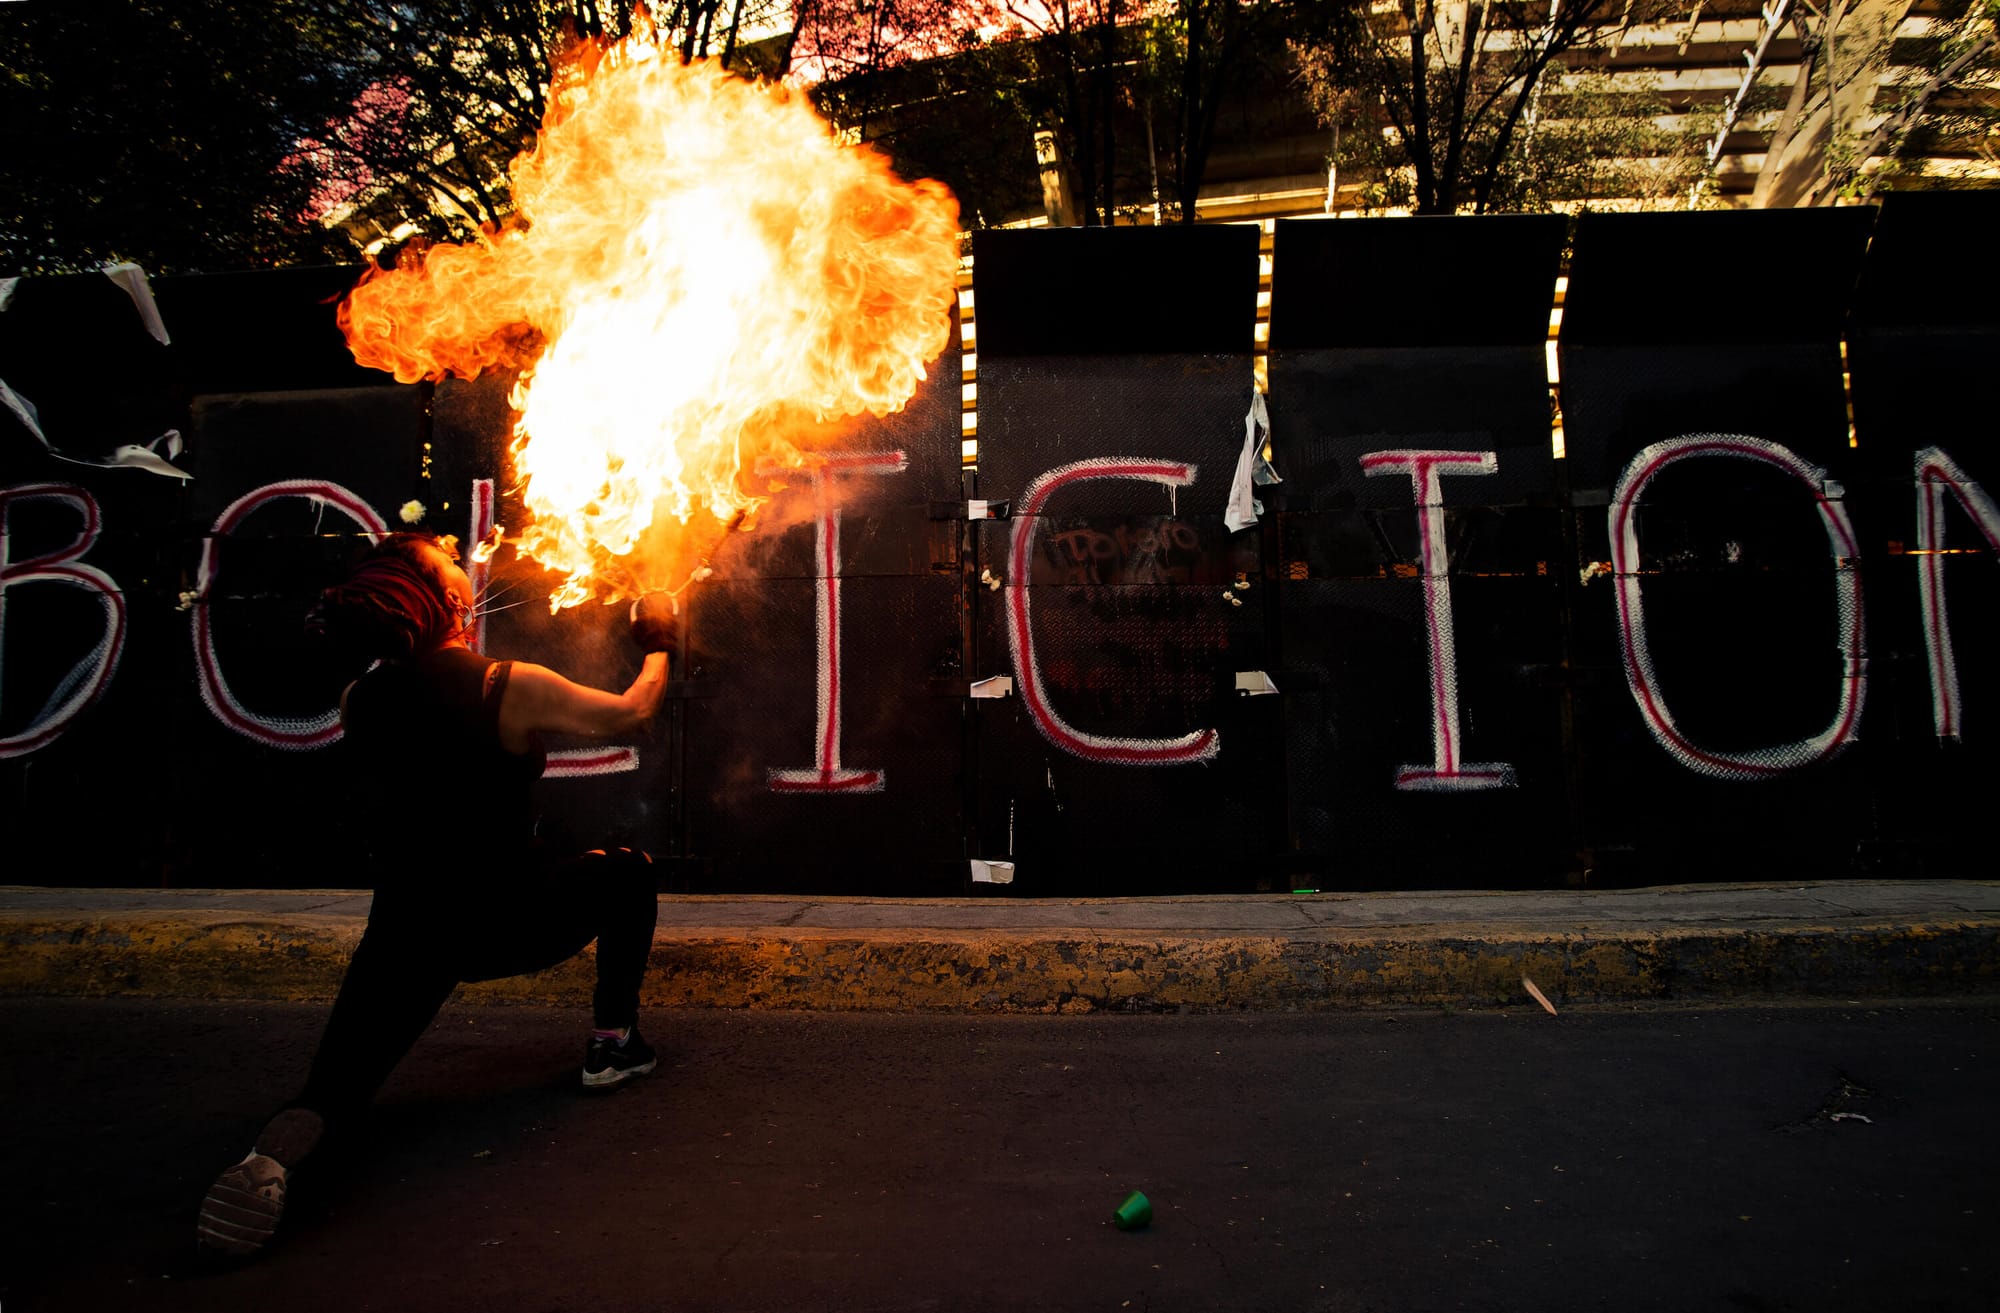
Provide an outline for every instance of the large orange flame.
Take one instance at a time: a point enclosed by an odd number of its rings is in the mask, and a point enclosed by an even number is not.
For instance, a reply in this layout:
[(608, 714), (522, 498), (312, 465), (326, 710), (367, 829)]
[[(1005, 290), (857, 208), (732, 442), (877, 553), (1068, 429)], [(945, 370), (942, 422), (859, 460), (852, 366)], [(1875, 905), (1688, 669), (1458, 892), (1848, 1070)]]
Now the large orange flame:
[(711, 62), (684, 66), (643, 32), (612, 47), (587, 49), (558, 80), (537, 145), (510, 169), (517, 217), (479, 245), (435, 246), (392, 272), (366, 275), (339, 310), (355, 358), (407, 382), (516, 366), (514, 469), (532, 520), (513, 545), (567, 578), (551, 600), (563, 607), (599, 591), (611, 600), (681, 583), (720, 527), (759, 504), (740, 476), (763, 465), (796, 466), (828, 420), (900, 410), (948, 340), (958, 258), (957, 203), (941, 183), (900, 181), (876, 151), (842, 143), (798, 94), (733, 78)]

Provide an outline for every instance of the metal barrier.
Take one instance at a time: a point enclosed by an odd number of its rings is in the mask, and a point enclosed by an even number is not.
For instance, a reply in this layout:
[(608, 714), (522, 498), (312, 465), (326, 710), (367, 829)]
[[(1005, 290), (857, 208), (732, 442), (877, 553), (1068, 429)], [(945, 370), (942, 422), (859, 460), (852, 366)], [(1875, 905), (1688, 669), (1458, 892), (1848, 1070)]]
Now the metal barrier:
[[(1768, 878), (1775, 873), (1978, 874), (1976, 808), (1995, 781), (1979, 750), (1992, 718), (2000, 516), (1982, 484), (1995, 436), (1976, 390), (2000, 340), (1997, 275), (1968, 256), (2000, 217), (2000, 194), (1893, 195), (1878, 209), (1584, 216), (1573, 229), (1560, 346), (1563, 455), (1552, 451), (1545, 337), (1567, 233), (1560, 217), (1280, 221), (1271, 245), (1267, 399), (1251, 385), (1259, 232), (1247, 227), (977, 233), (979, 467), (962, 470), (959, 369), (947, 358), (904, 413), (852, 424), (755, 532), (726, 539), (697, 588), (669, 711), (632, 742), (561, 745), (541, 796), (550, 841), (647, 847), (672, 888), (865, 894), (1099, 894)], [(351, 883), (354, 855), (337, 816), (352, 784), (331, 710), (340, 682), (298, 632), (307, 603), (411, 499), (432, 528), (475, 539), (508, 515), (506, 378), (402, 387), (353, 366), (331, 320), (351, 270), (156, 280), (157, 326), (125, 284), (95, 275), (19, 281), (0, 321), (0, 813), (16, 883), (316, 886)], [(484, 647), (614, 685), (633, 667), (613, 608), (496, 610)], [(481, 579), (517, 601), (547, 590), (541, 574), (504, 552)], [(1255, 480), (1267, 431), (1278, 483)]]

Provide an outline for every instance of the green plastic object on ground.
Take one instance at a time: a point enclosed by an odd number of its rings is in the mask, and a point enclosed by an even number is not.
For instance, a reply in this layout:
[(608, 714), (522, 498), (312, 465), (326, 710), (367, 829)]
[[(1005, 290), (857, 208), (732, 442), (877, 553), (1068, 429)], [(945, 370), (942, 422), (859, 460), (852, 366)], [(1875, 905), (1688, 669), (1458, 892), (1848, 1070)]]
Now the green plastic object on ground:
[(1145, 1194), (1133, 1189), (1118, 1207), (1114, 1215), (1114, 1222), (1118, 1229), (1128, 1231), (1146, 1227), (1152, 1219), (1152, 1205)]

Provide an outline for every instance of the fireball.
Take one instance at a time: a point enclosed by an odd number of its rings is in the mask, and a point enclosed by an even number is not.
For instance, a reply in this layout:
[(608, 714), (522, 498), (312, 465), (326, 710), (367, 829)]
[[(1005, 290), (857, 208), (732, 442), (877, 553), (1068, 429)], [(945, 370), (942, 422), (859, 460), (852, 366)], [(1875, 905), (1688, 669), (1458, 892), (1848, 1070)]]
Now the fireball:
[(939, 182), (899, 180), (878, 152), (841, 141), (799, 93), (733, 78), (712, 61), (683, 65), (644, 30), (609, 48), (586, 48), (559, 73), (537, 144), (510, 167), (516, 216), (478, 244), (433, 246), (388, 272), (370, 271), (341, 306), (339, 319), (356, 359), (406, 382), (516, 367), (513, 474), (530, 520), (510, 543), (564, 578), (551, 605), (573, 605), (596, 592), (611, 601), (683, 583), (719, 528), (757, 509), (756, 468), (796, 468), (841, 418), (899, 410), (948, 340), (958, 259), (957, 202)]

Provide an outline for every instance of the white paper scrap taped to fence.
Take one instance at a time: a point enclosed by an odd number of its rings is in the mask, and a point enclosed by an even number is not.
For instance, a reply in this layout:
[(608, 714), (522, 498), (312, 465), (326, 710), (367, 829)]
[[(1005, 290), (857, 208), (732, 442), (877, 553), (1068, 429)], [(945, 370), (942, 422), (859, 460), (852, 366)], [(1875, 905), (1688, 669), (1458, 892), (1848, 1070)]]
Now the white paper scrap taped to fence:
[(978, 883), (1011, 884), (1014, 877), (1015, 864), (1011, 861), (970, 859), (972, 881)]

